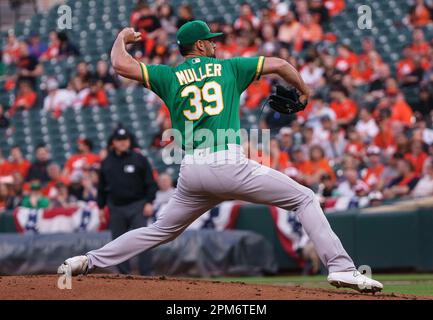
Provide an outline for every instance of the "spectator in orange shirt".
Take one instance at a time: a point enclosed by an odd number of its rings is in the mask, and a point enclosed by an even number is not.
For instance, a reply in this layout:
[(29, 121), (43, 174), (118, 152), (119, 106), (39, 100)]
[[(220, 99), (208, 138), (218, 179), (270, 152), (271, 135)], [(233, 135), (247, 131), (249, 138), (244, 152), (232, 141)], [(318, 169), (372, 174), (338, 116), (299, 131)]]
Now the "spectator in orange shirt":
[(295, 51), (299, 52), (304, 49), (305, 49), (321, 40), (323, 35), (322, 27), (318, 24), (313, 21), (311, 14), (307, 13), (307, 14), (302, 15), (300, 19), (301, 23), (300, 29), (298, 34), (295, 39)]
[(356, 129), (355, 127), (351, 127), (347, 129), (347, 139), (348, 141), (345, 148), (346, 153), (350, 154), (359, 159), (364, 155), (365, 151), (365, 146), (362, 137)]
[(281, 150), (277, 139), (273, 138), (270, 142), (270, 154), (271, 168), (272, 168), (281, 172), (284, 172), (290, 165), (289, 156), (288, 158), (288, 153)]
[(402, 59), (401, 58), (397, 64), (397, 78), (400, 82), (403, 78), (403, 77), (408, 75), (415, 69), (414, 60), (414, 52), (413, 52), (411, 47), (410, 46), (406, 46), (403, 50)]
[(382, 188), (383, 184), (382, 174), (385, 168), (386, 167), (382, 164), (381, 157), (381, 150), (377, 145), (372, 145), (367, 148), (367, 167), (362, 173), (362, 178), (365, 183), (369, 186), (371, 190), (379, 190)]
[(395, 139), (391, 126), (391, 120), (389, 119), (384, 119), (380, 121), (379, 122), (379, 132), (375, 137), (373, 141), (374, 144), (383, 150), (388, 149), (389, 154), (390, 153), (394, 151), (396, 147), (395, 144)]
[(313, 173), (313, 180), (312, 182), (316, 184), (320, 182), (323, 176), (327, 175), (330, 176), (333, 181), (336, 179), (334, 171), (330, 165), (328, 160), (325, 156), (325, 153), (323, 149), (320, 145), (315, 145), (310, 148), (310, 156)]
[(12, 116), (20, 109), (28, 110), (32, 108), (35, 104), (37, 99), (37, 95), (35, 91), (34, 92), (30, 83), (26, 81), (23, 81), (19, 83), (18, 92), (14, 103), (10, 109), (9, 111), (9, 115)]
[(417, 175), (421, 175), (423, 171), (424, 165), (425, 162), (428, 157), (428, 155), (424, 150), (424, 145), (422, 141), (416, 140), (417, 141), (412, 141), (411, 144), (410, 148), (411, 152), (410, 153), (406, 153), (404, 158), (412, 163), (414, 170)]
[(430, 23), (432, 23), (432, 19), (431, 15), (432, 7), (427, 6), (427, 5), (424, 0), (415, 0), (415, 4), (410, 7), (409, 12), (409, 23), (415, 27), (421, 27), (425, 26)]
[(11, 148), (10, 155), (9, 166), (10, 174), (20, 173), (21, 177), (25, 179), (27, 177), (28, 171), (31, 165), (30, 161), (24, 158), (24, 157), (19, 146), (15, 146)]
[[(375, 41), (371, 38), (363, 38), (362, 41), (362, 51), (360, 55), (359, 54), (358, 59), (366, 60), (368, 65), (373, 68), (372, 54), (378, 54), (374, 42)], [(382, 59), (379, 54), (379, 58), (382, 63)]]
[(371, 55), (371, 54), (367, 55), (360, 55), (357, 60), (359, 61), (353, 65), (352, 65), (350, 74), (353, 79), (357, 85), (360, 85), (365, 84), (370, 82), (374, 74), (374, 68), (372, 67), (372, 63), (370, 59)]
[(78, 139), (77, 144), (78, 153), (73, 155), (66, 161), (64, 170), (64, 174), (66, 177), (70, 177), (74, 174), (78, 174), (82, 172), (86, 167), (91, 167), (100, 163), (100, 157), (96, 154), (92, 153), (93, 145), (90, 140), (85, 138), (80, 138), (82, 139)]
[(421, 56), (427, 56), (429, 52), (429, 45), (427, 41), (425, 41), (425, 37), (424, 33), (422, 29), (415, 29), (412, 36), (413, 40), (411, 47), (415, 54), (417, 54)]
[(390, 92), (389, 96), (390, 100), (391, 108), (391, 120), (399, 122), (404, 125), (410, 127), (413, 125), (414, 118), (413, 117), (413, 112), (411, 108), (407, 103), (404, 98), (403, 94), (399, 92)]
[(83, 107), (105, 107), (109, 104), (107, 95), (106, 94), (102, 84), (102, 81), (93, 81), (91, 84), (89, 93), (87, 95), (84, 99), (83, 102)]
[(298, 147), (296, 147), (293, 151), (293, 163), (294, 167), (298, 170), (299, 174), (297, 177), (299, 182), (300, 181), (306, 184), (306, 185), (310, 185), (314, 180), (312, 177), (314, 170), (313, 166), (310, 160), (307, 159), (305, 154), (302, 148)]
[(351, 48), (347, 45), (342, 44), (344, 45), (339, 45), (337, 49), (337, 56), (335, 59), (334, 63), (334, 67), (339, 71), (344, 73), (348, 73), (351, 69), (353, 66), (357, 64), (358, 58), (356, 54), (352, 52)]
[(380, 68), (385, 64), (382, 59), (380, 55), (376, 50), (371, 50), (373, 51), (368, 52), (368, 57), (369, 63), (372, 69), (375, 70), (379, 69)]
[(267, 80), (262, 78), (261, 80), (255, 81), (248, 87), (246, 91), (246, 95), (245, 106), (249, 109), (253, 109), (258, 108), (261, 104), (262, 101), (270, 95), (271, 91), (271, 87), (268, 81)]
[(353, 121), (357, 114), (357, 107), (356, 103), (352, 100), (348, 98), (347, 94), (347, 90), (343, 87), (337, 87), (331, 90), (331, 101), (330, 106), (334, 111), (336, 115), (337, 123), (340, 125), (348, 125)]

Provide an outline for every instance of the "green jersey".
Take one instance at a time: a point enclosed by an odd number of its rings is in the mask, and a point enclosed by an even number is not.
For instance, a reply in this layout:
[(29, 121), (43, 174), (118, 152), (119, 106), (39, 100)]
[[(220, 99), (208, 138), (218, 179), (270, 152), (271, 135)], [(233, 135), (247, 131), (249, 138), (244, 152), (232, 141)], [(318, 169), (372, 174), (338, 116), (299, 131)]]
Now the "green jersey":
[(236, 135), (235, 141), (228, 141), (229, 138), (223, 137), (222, 141), (218, 137), (228, 131), (238, 132), (240, 128), (239, 105), (240, 96), (250, 83), (259, 79), (262, 71), (264, 60), (264, 56), (247, 58), (240, 57), (229, 59), (220, 59), (199, 56), (187, 59), (182, 63), (175, 67), (164, 65), (147, 65), (140, 63), (145, 86), (157, 94), (166, 104), (170, 112), (172, 127), (182, 134), (182, 148), (224, 147), (228, 143), (240, 143), (239, 135)]

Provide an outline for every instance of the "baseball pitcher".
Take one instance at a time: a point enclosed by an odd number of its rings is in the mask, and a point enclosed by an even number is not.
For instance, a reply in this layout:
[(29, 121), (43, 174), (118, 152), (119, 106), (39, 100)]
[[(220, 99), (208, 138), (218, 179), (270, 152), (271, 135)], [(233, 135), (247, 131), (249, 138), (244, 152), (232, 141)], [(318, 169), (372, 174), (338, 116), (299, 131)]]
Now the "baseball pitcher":
[(313, 192), (281, 173), (261, 165), (245, 156), (238, 137), (231, 139), (207, 139), (202, 143), (190, 138), (203, 129), (217, 137), (220, 129), (238, 131), (240, 127), (239, 102), (241, 93), (254, 81), (267, 74), (276, 74), (295, 89), (278, 88), (269, 100), (269, 105), (280, 112), (293, 113), (303, 109), (307, 103), (309, 90), (295, 68), (283, 59), (262, 56), (258, 57), (223, 59), (215, 58), (216, 45), (213, 39), (223, 33), (212, 33), (205, 22), (197, 20), (185, 24), (177, 31), (177, 43), (185, 61), (175, 67), (164, 65), (146, 65), (134, 59), (126, 50), (126, 45), (141, 40), (140, 35), (131, 28), (126, 28), (120, 32), (112, 48), (111, 56), (113, 68), (121, 76), (138, 81), (158, 95), (169, 108), (173, 128), (182, 133), (182, 143), (186, 153), (182, 161), (176, 192), (153, 225), (128, 232), (99, 249), (91, 251), (84, 255), (67, 259), (58, 269), (58, 273), (84, 274), (96, 267), (114, 266), (142, 252), (172, 240), (180, 234), (198, 217), (221, 202), (230, 199), (235, 199), (275, 206), (295, 212), (313, 243), (321, 260), (329, 270), (328, 282), (337, 287), (347, 287), (363, 292), (374, 292), (382, 290), (382, 284), (359, 273), (354, 264), (330, 226)]

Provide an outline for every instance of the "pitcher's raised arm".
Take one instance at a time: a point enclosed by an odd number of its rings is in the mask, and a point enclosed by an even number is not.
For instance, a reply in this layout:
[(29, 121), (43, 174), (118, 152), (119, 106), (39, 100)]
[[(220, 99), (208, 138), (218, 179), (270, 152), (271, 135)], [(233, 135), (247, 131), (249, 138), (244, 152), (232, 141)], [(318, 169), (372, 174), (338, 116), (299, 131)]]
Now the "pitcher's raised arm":
[(126, 47), (127, 44), (136, 42), (141, 41), (141, 35), (139, 32), (135, 32), (133, 28), (124, 28), (118, 35), (113, 45), (111, 53), (111, 62), (114, 69), (116, 73), (126, 78), (138, 81), (143, 82), (143, 77), (140, 66), (138, 61), (136, 60), (127, 52)]

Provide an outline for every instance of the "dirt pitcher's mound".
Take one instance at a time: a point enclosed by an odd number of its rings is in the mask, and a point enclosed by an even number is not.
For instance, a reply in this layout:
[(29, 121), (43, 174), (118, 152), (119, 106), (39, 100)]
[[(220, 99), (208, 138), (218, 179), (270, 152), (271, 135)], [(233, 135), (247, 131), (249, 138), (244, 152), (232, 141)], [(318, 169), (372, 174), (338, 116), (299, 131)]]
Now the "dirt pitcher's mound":
[(64, 287), (68, 286), (68, 282), (60, 281), (57, 275), (42, 275), (40, 276), (6, 276), (0, 277), (0, 300), (14, 299), (104, 299), (129, 300), (133, 299), (182, 300), (280, 300), (305, 299), (324, 299), (328, 300), (335, 299), (341, 300), (354, 299), (375, 299), (379, 300), (398, 299), (422, 299), (422, 297), (396, 294), (386, 294), (380, 293), (375, 295), (364, 294), (343, 290), (308, 288), (300, 286), (262, 285), (247, 284), (238, 282), (226, 282), (167, 278), (163, 277), (155, 278), (132, 276), (108, 275), (94, 275), (74, 277), (71, 283), (71, 289), (59, 289), (58, 284)]

